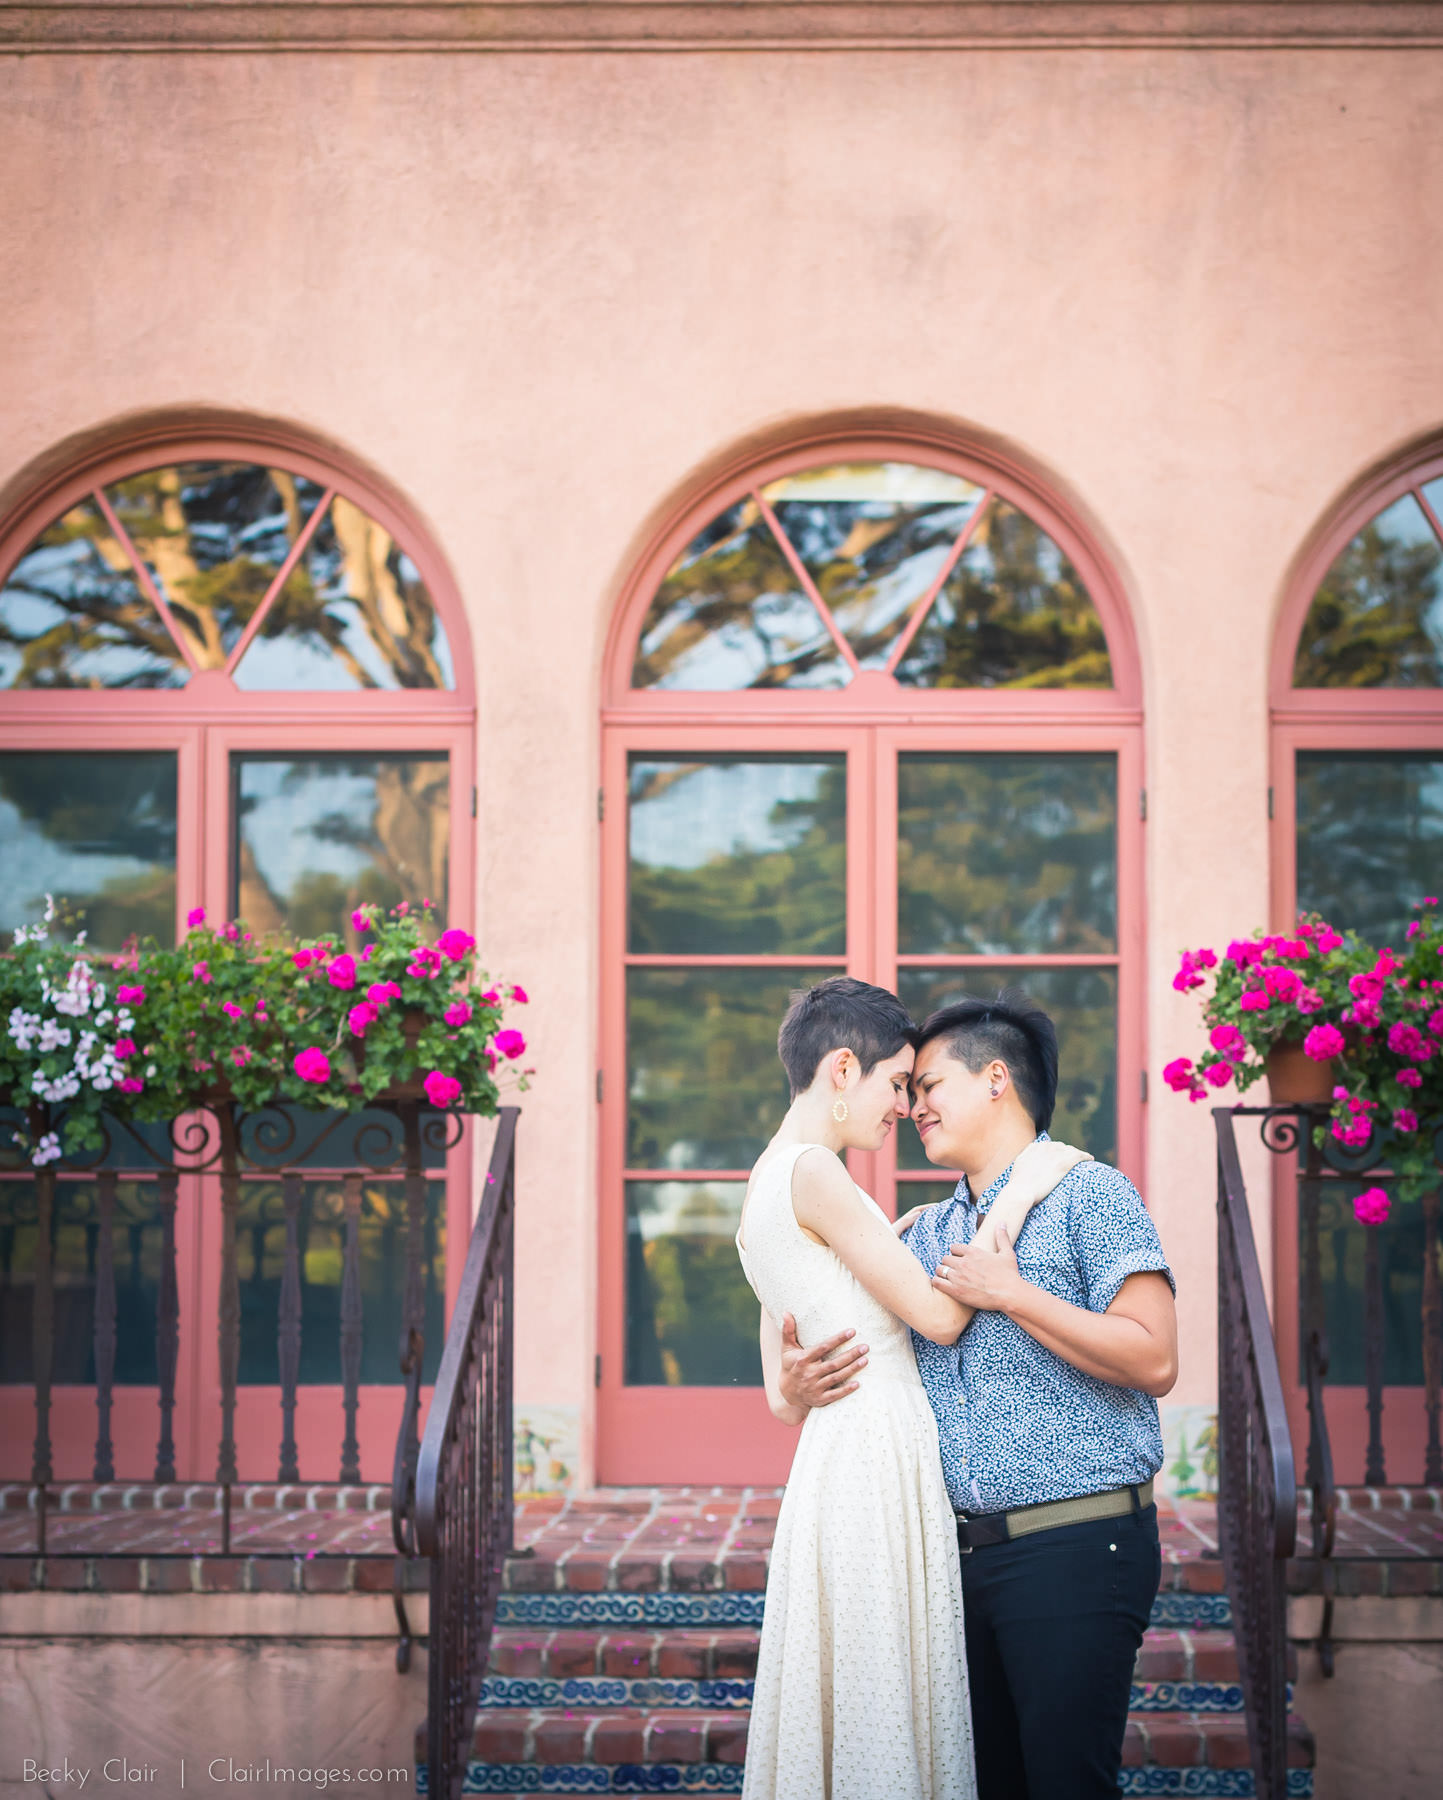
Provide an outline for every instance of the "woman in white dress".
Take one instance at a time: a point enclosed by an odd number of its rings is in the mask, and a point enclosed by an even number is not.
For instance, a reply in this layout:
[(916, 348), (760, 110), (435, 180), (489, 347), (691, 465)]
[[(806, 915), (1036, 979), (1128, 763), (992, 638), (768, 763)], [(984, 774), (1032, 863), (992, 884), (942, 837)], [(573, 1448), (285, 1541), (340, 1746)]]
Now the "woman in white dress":
[[(778, 1039), (794, 1097), (788, 1113), (752, 1171), (736, 1242), (746, 1275), (762, 1304), (761, 1348), (768, 1403), (776, 1417), (803, 1426), (778, 1520), (771, 1559), (743, 1786), (744, 1800), (975, 1800), (956, 1519), (943, 1481), (935, 1421), (917, 1370), (908, 1326), (936, 1342), (955, 1343), (972, 1314), (937, 1290), (880, 1207), (852, 1182), (841, 1159), (846, 1149), (876, 1150), (910, 1109), (911, 1022), (895, 995), (847, 977), (835, 977), (794, 997)], [(854, 1391), (842, 1402), (804, 1414), (780, 1395), (781, 1323), (789, 1312), (808, 1347), (855, 1325), (867, 1346)], [(1015, 1237), (1028, 1212), (1084, 1154), (1050, 1142), (1024, 1153), (988, 1219)]]

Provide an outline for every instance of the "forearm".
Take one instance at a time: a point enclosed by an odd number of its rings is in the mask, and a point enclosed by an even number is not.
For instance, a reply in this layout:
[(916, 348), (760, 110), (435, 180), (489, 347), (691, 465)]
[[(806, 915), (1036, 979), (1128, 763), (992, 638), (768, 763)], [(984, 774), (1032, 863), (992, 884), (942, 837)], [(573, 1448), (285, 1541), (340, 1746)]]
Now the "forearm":
[(798, 1428), (805, 1420), (810, 1409), (806, 1405), (789, 1401), (782, 1391), (780, 1381), (768, 1376), (766, 1383), (766, 1395), (769, 1408), (773, 1416), (783, 1424)]
[(1101, 1381), (1155, 1395), (1168, 1392), (1173, 1382), (1173, 1363), (1169, 1347), (1137, 1320), (1117, 1313), (1092, 1313), (1019, 1279), (1001, 1309), (1039, 1343), (1081, 1371)]

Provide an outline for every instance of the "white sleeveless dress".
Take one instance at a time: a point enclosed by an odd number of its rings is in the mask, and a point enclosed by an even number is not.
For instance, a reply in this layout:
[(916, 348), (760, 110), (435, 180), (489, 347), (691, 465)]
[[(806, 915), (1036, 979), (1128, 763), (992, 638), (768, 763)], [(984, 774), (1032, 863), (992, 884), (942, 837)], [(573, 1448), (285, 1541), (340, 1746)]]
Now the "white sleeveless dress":
[(791, 1197), (792, 1171), (805, 1143), (775, 1152), (754, 1177), (738, 1248), (748, 1281), (777, 1324), (789, 1310), (805, 1347), (852, 1325), (870, 1349), (858, 1392), (810, 1413), (801, 1431), (780, 1513), (771, 1558), (743, 1785), (744, 1800), (976, 1800), (955, 1519), (942, 1476), (936, 1426), (906, 1326), (874, 1299), (831, 1250), (810, 1240), (796, 1220)]

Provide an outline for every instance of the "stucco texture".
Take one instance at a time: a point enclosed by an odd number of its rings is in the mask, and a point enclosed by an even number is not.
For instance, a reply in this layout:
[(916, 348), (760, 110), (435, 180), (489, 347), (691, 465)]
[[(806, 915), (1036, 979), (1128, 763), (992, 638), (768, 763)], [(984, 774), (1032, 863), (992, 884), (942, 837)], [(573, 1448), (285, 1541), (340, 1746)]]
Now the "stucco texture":
[(1268, 918), (1266, 667), (1291, 560), (1328, 507), (1369, 465), (1443, 420), (1443, 142), (1436, 128), (1443, 52), (1132, 50), (511, 56), (256, 55), (0, 58), (6, 178), (0, 185), (0, 490), (66, 438), (127, 415), (196, 404), (285, 418), (367, 460), (412, 499), (455, 572), (473, 629), (479, 708), (478, 928), (491, 965), (527, 984), (537, 1081), (527, 1100), (520, 1207), (518, 1397), (589, 1414), (595, 1327), (598, 706), (604, 644), (617, 594), (650, 528), (699, 470), (736, 445), (851, 412), (917, 414), (1012, 448), (1081, 511), (1131, 599), (1142, 656), (1148, 773), (1149, 1063), (1146, 1193), (1181, 1279), (1184, 1370), (1175, 1403), (1207, 1405), (1214, 1391), (1213, 1176), (1209, 1118), (1161, 1088), (1160, 1064), (1197, 1046), (1195, 1007), (1168, 987), (1177, 949), (1247, 930)]

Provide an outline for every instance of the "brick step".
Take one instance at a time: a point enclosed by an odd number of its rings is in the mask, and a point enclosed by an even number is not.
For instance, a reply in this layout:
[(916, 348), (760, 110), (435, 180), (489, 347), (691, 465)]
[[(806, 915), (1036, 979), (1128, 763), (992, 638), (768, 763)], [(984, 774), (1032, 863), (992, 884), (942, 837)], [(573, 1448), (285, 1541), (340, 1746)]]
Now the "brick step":
[[(541, 1630), (505, 1627), (496, 1632), (480, 1706), (485, 1709), (581, 1706), (594, 1707), (744, 1709), (750, 1704), (760, 1634), (749, 1627), (712, 1630)], [(1242, 1703), (1235, 1642), (1228, 1631), (1149, 1630), (1138, 1658), (1131, 1703), (1137, 1712), (1195, 1711), (1216, 1714), (1240, 1710)]]
[[(535, 1794), (664, 1792), (685, 1793), (740, 1792), (747, 1733), (746, 1714), (711, 1710), (575, 1708), (487, 1709), (477, 1714), (466, 1791), (530, 1792)], [(1124, 1746), (1123, 1793), (1252, 1795), (1245, 1722), (1239, 1714), (1214, 1715), (1192, 1712), (1166, 1715), (1132, 1714)], [(1289, 1718), (1289, 1795), (1307, 1796), (1312, 1792), (1313, 1741), (1297, 1717)]]
[[(604, 1592), (502, 1593), (497, 1602), (496, 1627), (525, 1627), (533, 1630), (623, 1628), (702, 1630), (729, 1627), (760, 1628), (765, 1601), (762, 1592)], [(1222, 1592), (1166, 1588), (1155, 1600), (1151, 1618), (1153, 1628), (1180, 1630), (1227, 1630), (1232, 1625), (1230, 1602)]]

